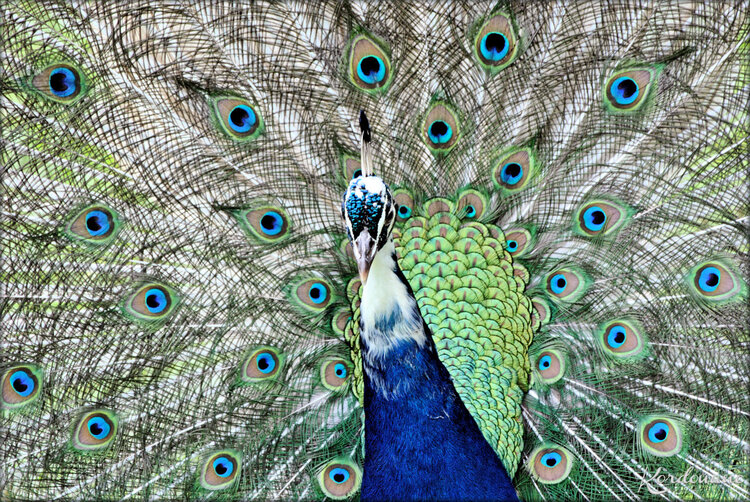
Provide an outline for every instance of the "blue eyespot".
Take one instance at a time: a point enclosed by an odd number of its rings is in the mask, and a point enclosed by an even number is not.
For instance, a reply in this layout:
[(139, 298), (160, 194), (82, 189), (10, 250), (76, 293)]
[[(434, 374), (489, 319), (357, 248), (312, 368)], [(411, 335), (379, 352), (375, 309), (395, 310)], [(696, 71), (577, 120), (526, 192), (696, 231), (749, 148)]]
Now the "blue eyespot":
[(708, 293), (715, 291), (721, 282), (721, 273), (719, 269), (712, 266), (710, 266), (703, 269), (700, 274), (698, 283), (701, 290)]
[(622, 346), (626, 340), (627, 334), (625, 328), (621, 326), (613, 326), (609, 331), (607, 338), (607, 343), (612, 349), (616, 349)]
[(10, 380), (10, 384), (13, 390), (21, 397), (27, 397), (34, 391), (35, 383), (33, 379), (24, 371), (18, 370), (11, 375)]
[(542, 371), (548, 369), (551, 365), (552, 360), (550, 355), (545, 355), (539, 359), (538, 365), (538, 369)]
[(383, 61), (380, 57), (373, 55), (368, 55), (360, 60), (359, 64), (357, 66), (357, 75), (362, 81), (368, 84), (375, 84), (381, 82), (385, 79), (386, 71), (386, 67)]
[(347, 375), (347, 370), (345, 365), (341, 363), (337, 363), (334, 367), (334, 371), (337, 377), (344, 379)]
[(110, 228), (110, 224), (108, 216), (103, 211), (97, 210), (89, 212), (86, 216), (86, 229), (91, 236), (99, 236), (107, 233)]
[(472, 218), (476, 216), (476, 210), (473, 205), (470, 205), (466, 206), (466, 216), (470, 218)]
[(329, 473), (329, 477), (333, 482), (337, 484), (341, 484), (347, 481), (350, 477), (350, 473), (346, 469), (340, 468), (333, 468)]
[(404, 218), (404, 219), (410, 217), (412, 213), (412, 209), (409, 207), (405, 205), (399, 205), (399, 207), (398, 211), (399, 217)]
[(68, 97), (75, 93), (77, 89), (76, 76), (70, 69), (63, 67), (58, 67), (51, 71), (49, 75), (49, 87), (50, 91), (54, 96), (62, 98)]
[(513, 240), (508, 240), (506, 244), (506, 250), (510, 252), (514, 252), (518, 249), (518, 245), (517, 241)]
[(648, 433), (649, 440), (654, 443), (659, 443), (664, 441), (668, 437), (669, 431), (669, 425), (664, 422), (659, 421), (655, 423), (649, 428)]
[(90, 433), (93, 437), (100, 440), (105, 438), (110, 434), (111, 428), (109, 424), (102, 418), (97, 416), (92, 418), (88, 420), (87, 426)]
[(589, 230), (593, 232), (597, 232), (601, 230), (604, 226), (606, 222), (607, 218), (606, 214), (600, 207), (596, 206), (591, 206), (585, 211), (583, 216), (584, 222), (585, 227)]
[(638, 98), (639, 92), (639, 87), (635, 80), (629, 77), (624, 76), (616, 79), (612, 84), (611, 89), (611, 93), (617, 103), (621, 105), (627, 105), (633, 103)]
[(310, 288), (308, 294), (311, 301), (315, 304), (320, 304), (324, 302), (327, 298), (327, 289), (323, 284), (319, 283), (314, 283)]
[(260, 225), (263, 233), (270, 236), (274, 236), (279, 234), (283, 230), (284, 221), (282, 217), (278, 212), (274, 211), (268, 211), (261, 217), (260, 221)]
[(489, 61), (500, 61), (507, 55), (509, 48), (509, 44), (507, 38), (504, 34), (497, 32), (488, 32), (482, 39), (480, 45), (480, 50), (483, 57)]
[(502, 182), (509, 185), (515, 185), (522, 179), (523, 175), (523, 169), (521, 165), (515, 162), (511, 162), (505, 164), (502, 168), (500, 176)]
[(168, 300), (165, 293), (161, 289), (153, 288), (147, 291), (144, 296), (145, 304), (146, 307), (150, 313), (156, 314), (160, 313), (166, 309), (168, 305)]
[(431, 124), (428, 130), (428, 138), (435, 144), (444, 144), (449, 142), (453, 135), (452, 127), (446, 122), (442, 120), (434, 120)]
[(554, 468), (556, 466), (561, 462), (562, 458), (560, 454), (556, 452), (548, 452), (542, 456), (541, 460), (541, 464), (546, 467), (550, 468)]
[(213, 468), (216, 475), (222, 478), (226, 478), (232, 474), (234, 470), (234, 464), (229, 460), (225, 457), (222, 456), (213, 461)]
[(247, 133), (254, 127), (257, 122), (257, 118), (255, 113), (252, 108), (243, 104), (234, 107), (230, 112), (227, 121), (232, 130), (238, 133)]
[(565, 291), (567, 284), (567, 280), (564, 274), (555, 274), (550, 281), (550, 286), (554, 294), (561, 294)]
[(269, 374), (274, 370), (276, 366), (276, 362), (270, 353), (266, 352), (262, 352), (256, 356), (256, 364), (259, 371), (264, 374)]

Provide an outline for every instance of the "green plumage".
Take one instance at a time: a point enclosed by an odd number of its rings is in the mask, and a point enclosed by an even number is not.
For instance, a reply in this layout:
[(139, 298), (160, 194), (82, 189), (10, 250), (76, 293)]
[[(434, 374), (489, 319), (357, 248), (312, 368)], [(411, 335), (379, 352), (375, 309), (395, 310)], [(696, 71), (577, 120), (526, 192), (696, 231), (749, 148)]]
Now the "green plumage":
[(357, 269), (342, 243), (341, 195), (360, 168), (357, 115), (364, 108), (373, 127), (374, 172), (390, 185), (399, 208), (395, 235), (399, 260), (462, 399), (505, 464), (522, 499), (745, 499), (750, 497), (750, 421), (747, 300), (748, 256), (748, 126), (750, 22), (748, 2), (578, 3), (241, 3), (109, 2), (67, 3), (16, 1), (0, 6), (0, 169), (2, 173), (2, 334), (0, 350), (0, 499), (269, 499), (358, 498), (363, 457), (362, 363), (359, 359)]

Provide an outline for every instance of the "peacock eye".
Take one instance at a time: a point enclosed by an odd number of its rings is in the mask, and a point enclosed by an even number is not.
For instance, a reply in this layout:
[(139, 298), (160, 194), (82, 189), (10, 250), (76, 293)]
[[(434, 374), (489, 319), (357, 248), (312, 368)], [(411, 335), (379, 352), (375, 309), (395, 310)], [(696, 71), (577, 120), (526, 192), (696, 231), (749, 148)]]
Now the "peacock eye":
[(371, 92), (384, 91), (390, 83), (391, 75), (391, 70), (390, 61), (384, 50), (381, 49), (375, 41), (364, 35), (360, 35), (352, 41), (350, 52), (350, 79), (357, 87), (367, 92)]
[(618, 358), (623, 359), (638, 355), (642, 353), (645, 347), (645, 342), (642, 331), (636, 324), (630, 321), (622, 320), (608, 322), (600, 329), (602, 345), (607, 353)]
[(503, 165), (500, 171), (500, 180), (505, 184), (511, 186), (518, 184), (522, 179), (524, 174), (524, 170), (521, 164), (514, 162), (508, 162)]
[(210, 454), (203, 463), (200, 481), (202, 487), (208, 490), (219, 490), (228, 488), (234, 485), (239, 478), (241, 462), (241, 458), (239, 454), (231, 450), (226, 450)]
[(407, 190), (403, 188), (395, 190), (393, 193), (394, 201), (397, 206), (396, 215), (397, 222), (404, 222), (412, 216), (415, 202), (411, 193)]
[(337, 484), (343, 483), (349, 480), (350, 476), (349, 471), (343, 468), (335, 468), (331, 469), (328, 475), (330, 480)]
[(743, 285), (740, 278), (732, 269), (731, 265), (722, 260), (715, 260), (702, 263), (693, 268), (687, 278), (692, 293), (702, 299), (711, 302), (720, 302), (729, 300), (738, 295), (743, 289)]
[(251, 238), (263, 243), (269, 243), (281, 241), (288, 236), (290, 228), (290, 222), (286, 213), (282, 208), (273, 206), (265, 206), (258, 208), (235, 212), (232, 213), (238, 220), (241, 226)]
[(332, 359), (324, 362), (321, 367), (321, 379), (325, 387), (331, 390), (337, 390), (343, 387), (346, 382), (347, 382), (350, 372), (348, 363), (342, 359)]
[(11, 367), (3, 373), (0, 391), (0, 408), (6, 408), (10, 409), (23, 406), (35, 400), (40, 394), (42, 378), (42, 373), (39, 368), (31, 365)]
[(120, 223), (116, 213), (113, 210), (102, 205), (95, 205), (84, 208), (76, 214), (65, 227), (64, 232), (68, 237), (78, 242), (94, 246), (100, 246), (108, 243), (112, 241), (116, 233), (119, 231)]
[(530, 231), (524, 228), (510, 228), (505, 234), (506, 240), (506, 249), (514, 258), (522, 256), (531, 249), (532, 235)]
[(605, 104), (609, 111), (615, 113), (630, 113), (642, 108), (648, 97), (655, 82), (661, 67), (656, 66), (654, 67), (632, 68), (627, 70), (618, 72), (611, 76), (605, 85), (604, 92)]
[(565, 449), (555, 445), (543, 445), (534, 449), (530, 455), (529, 460), (529, 469), (533, 477), (539, 482), (545, 484), (553, 484), (560, 483), (568, 477), (573, 465), (573, 456)]
[(331, 462), (325, 466), (318, 476), (318, 481), (321, 489), (326, 496), (333, 499), (339, 500), (348, 498), (358, 490), (361, 476), (359, 468), (352, 462), (348, 459), (338, 459)]
[(276, 349), (269, 347), (262, 347), (253, 351), (245, 360), (243, 364), (241, 378), (247, 382), (255, 382), (269, 379), (276, 376), (281, 368), (282, 358)]
[(629, 105), (639, 97), (639, 87), (635, 80), (629, 77), (619, 77), (613, 81), (610, 91), (616, 103), (620, 105)]
[(78, 421), (73, 433), (72, 443), (75, 449), (82, 451), (100, 450), (110, 446), (116, 434), (118, 422), (117, 416), (112, 412), (108, 410), (94, 410), (83, 415)]
[(424, 140), (429, 148), (434, 154), (438, 155), (446, 153), (455, 146), (459, 136), (459, 122), (456, 113), (444, 103), (437, 103), (432, 105), (427, 114), (424, 122), (423, 129)]
[(550, 385), (558, 381), (564, 376), (565, 368), (565, 361), (562, 354), (556, 350), (550, 349), (540, 353), (536, 359), (536, 366), (540, 380), (540, 382), (546, 385)]
[(485, 195), (478, 191), (469, 189), (462, 192), (458, 200), (457, 207), (458, 212), (464, 211), (465, 218), (476, 219), (483, 217), (485, 212), (485, 208), (488, 207), (488, 201)]
[(563, 269), (556, 272), (549, 274), (546, 281), (548, 293), (555, 299), (567, 302), (573, 302), (583, 295), (587, 286), (587, 280), (583, 273), (573, 269)]
[(219, 125), (221, 130), (230, 138), (236, 141), (247, 141), (255, 139), (262, 133), (264, 125), (261, 117), (256, 107), (246, 100), (234, 97), (225, 97), (221, 98), (212, 98), (212, 108), (214, 116)]
[(644, 447), (645, 451), (655, 456), (664, 457), (672, 456), (678, 453), (682, 448), (682, 430), (678, 423), (670, 418), (663, 416), (646, 417), (640, 421), (640, 445)]
[(548, 452), (542, 456), (541, 460), (541, 464), (548, 468), (553, 468), (559, 464), (562, 460), (562, 456), (557, 452)]
[(293, 288), (293, 298), (297, 304), (312, 312), (320, 312), (324, 310), (332, 300), (332, 290), (329, 284), (321, 279), (308, 279), (297, 283)]
[(541, 371), (545, 370), (549, 368), (551, 364), (551, 357), (550, 355), (546, 355), (539, 359), (538, 369)]
[(31, 85), (44, 96), (54, 101), (61, 103), (69, 103), (75, 101), (85, 94), (86, 88), (85, 81), (80, 70), (69, 64), (55, 64), (46, 68), (36, 75), (31, 80)]
[(317, 305), (319, 305), (324, 302), (327, 298), (328, 294), (326, 287), (323, 283), (316, 282), (311, 285), (308, 291), (308, 297), (311, 302)]
[(515, 31), (509, 17), (503, 14), (497, 14), (484, 23), (475, 37), (474, 48), (474, 53), (481, 66), (493, 73), (497, 72), (511, 64), (516, 57), (518, 44)]
[(156, 321), (164, 319), (173, 312), (179, 302), (179, 298), (175, 292), (170, 288), (162, 284), (152, 283), (142, 286), (131, 295), (125, 304), (125, 314), (137, 321)]
[(436, 120), (431, 122), (428, 128), (428, 136), (431, 141), (436, 144), (443, 144), (448, 142), (452, 138), (453, 134), (451, 126), (443, 120)]
[(590, 237), (604, 235), (610, 233), (623, 225), (627, 219), (628, 211), (625, 206), (612, 202), (599, 200), (585, 204), (578, 210), (575, 225), (575, 229), (579, 234)]
[(508, 151), (503, 155), (501, 155), (495, 163), (492, 172), (492, 176), (495, 186), (509, 192), (513, 192), (521, 189), (525, 187), (533, 176), (536, 169), (536, 163), (535, 158), (531, 150), (527, 148), (516, 148)]

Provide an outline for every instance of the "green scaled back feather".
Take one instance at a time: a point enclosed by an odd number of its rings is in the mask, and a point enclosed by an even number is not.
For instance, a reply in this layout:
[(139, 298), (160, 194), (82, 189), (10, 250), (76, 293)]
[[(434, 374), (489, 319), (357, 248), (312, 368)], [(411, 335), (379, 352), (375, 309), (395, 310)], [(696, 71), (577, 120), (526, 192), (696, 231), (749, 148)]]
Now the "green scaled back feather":
[[(372, 126), (375, 170), (392, 188), (399, 207), (396, 237), (400, 262), (464, 402), (511, 473), (524, 500), (750, 499), (750, 426), (747, 359), (748, 191), (750, 5), (745, 1), (652, 4), (563, 2), (416, 3), (392, 2), (262, 3), (64, 2), (19, 0), (0, 5), (0, 113), (2, 326), (0, 357), (0, 499), (357, 499), (365, 456), (356, 269), (347, 252), (339, 205), (347, 182), (359, 169), (357, 115), (364, 108)], [(357, 74), (358, 64), (368, 56), (382, 61), (383, 74)], [(494, 56), (481, 49), (493, 33), (509, 50)]]

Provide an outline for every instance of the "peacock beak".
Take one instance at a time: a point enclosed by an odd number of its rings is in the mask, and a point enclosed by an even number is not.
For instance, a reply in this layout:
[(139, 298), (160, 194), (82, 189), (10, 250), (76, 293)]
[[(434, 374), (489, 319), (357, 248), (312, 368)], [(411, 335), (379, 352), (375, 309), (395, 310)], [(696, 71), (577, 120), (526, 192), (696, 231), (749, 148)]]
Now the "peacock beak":
[(359, 235), (353, 243), (353, 248), (358, 267), (359, 274), (363, 285), (366, 283), (370, 267), (377, 250), (374, 240), (366, 229), (359, 234)]

